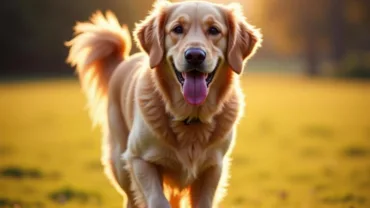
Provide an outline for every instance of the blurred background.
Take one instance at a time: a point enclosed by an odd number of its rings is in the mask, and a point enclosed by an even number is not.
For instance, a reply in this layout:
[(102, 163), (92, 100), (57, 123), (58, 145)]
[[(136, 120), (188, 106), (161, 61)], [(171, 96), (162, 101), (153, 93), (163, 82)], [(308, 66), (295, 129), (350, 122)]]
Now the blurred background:
[[(246, 114), (239, 125), (237, 143), (233, 156), (229, 193), (221, 207), (370, 207), (370, 0), (240, 0), (249, 22), (261, 29), (264, 36), (263, 46), (249, 62), (242, 78), (243, 90), (247, 96)], [(0, 67), (0, 207), (117, 207), (121, 207), (121, 198), (105, 178), (100, 162), (100, 131), (92, 128), (85, 106), (85, 99), (80, 89), (73, 69), (65, 63), (68, 51), (63, 44), (72, 37), (72, 28), (77, 21), (85, 21), (97, 10), (110, 10), (114, 12), (122, 24), (127, 24), (132, 32), (135, 23), (141, 20), (149, 13), (153, 0), (90, 0), (38, 1), (15, 0), (1, 2), (0, 13), (1, 28), (0, 39), (2, 52)], [(234, 1), (224, 0), (213, 0), (218, 3), (229, 3)], [(134, 47), (132, 53), (139, 51)]]
[[(264, 68), (281, 72), (292, 71), (304, 74), (317, 76), (326, 75), (338, 75), (352, 77), (370, 77), (370, 39), (370, 3), (366, 0), (286, 0), (282, 1), (276, 0), (241, 0), (240, 3), (244, 6), (244, 10), (249, 22), (262, 29), (264, 36), (264, 42), (263, 47), (254, 59), (253, 64), (260, 64)], [(4, 52), (1, 64), (1, 75), (14, 77), (25, 76), (72, 74), (72, 70), (66, 66), (64, 61), (68, 50), (61, 44), (72, 37), (72, 26), (78, 21), (86, 21), (95, 10), (111, 10), (116, 13), (120, 21), (133, 29), (134, 23), (143, 19), (154, 1), (148, 0), (133, 1), (117, 0), (101, 1), (97, 0), (61, 1), (48, 1), (44, 0), (32, 1), (17, 0), (4, 2), (1, 8), (1, 23), (3, 30), (1, 34), (2, 47)], [(233, 2), (229, 0), (216, 0), (212, 2), (226, 3)], [(277, 67), (265, 67), (266, 63), (279, 66)]]

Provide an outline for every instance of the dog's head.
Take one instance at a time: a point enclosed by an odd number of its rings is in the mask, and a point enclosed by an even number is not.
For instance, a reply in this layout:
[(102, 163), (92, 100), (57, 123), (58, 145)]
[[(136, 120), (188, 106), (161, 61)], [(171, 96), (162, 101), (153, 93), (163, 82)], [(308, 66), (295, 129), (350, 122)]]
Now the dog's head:
[(158, 1), (155, 5), (151, 13), (142, 23), (138, 24), (134, 35), (139, 46), (150, 56), (150, 68), (158, 68), (159, 65), (168, 67), (160, 67), (168, 70), (172, 77), (180, 88), (186, 102), (192, 105), (201, 105), (206, 99), (212, 84), (218, 80), (222, 82), (225, 77), (215, 76), (220, 70), (232, 70), (238, 74), (242, 73), (245, 60), (251, 57), (260, 45), (261, 41), (261, 34), (254, 27), (247, 23), (241, 11), (241, 7), (237, 4), (225, 5), (227, 6), (200, 1), (199, 2), (193, 1), (177, 3), (172, 3), (165, 1)]

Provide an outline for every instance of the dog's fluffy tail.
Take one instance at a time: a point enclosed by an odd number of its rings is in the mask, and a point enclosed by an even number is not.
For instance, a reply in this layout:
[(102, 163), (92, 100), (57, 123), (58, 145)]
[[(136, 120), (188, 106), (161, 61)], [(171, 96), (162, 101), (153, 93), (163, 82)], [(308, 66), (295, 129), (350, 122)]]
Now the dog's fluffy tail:
[(113, 13), (108, 10), (105, 17), (99, 10), (93, 14), (89, 22), (77, 23), (74, 29), (75, 35), (73, 39), (66, 43), (66, 46), (70, 47), (69, 55), (66, 61), (75, 67), (83, 90), (87, 97), (90, 114), (95, 124), (101, 124), (106, 123), (104, 116), (106, 114), (107, 94), (108, 83), (112, 73), (119, 63), (123, 61), (128, 56), (131, 49), (131, 40), (129, 32), (125, 25), (121, 26)]

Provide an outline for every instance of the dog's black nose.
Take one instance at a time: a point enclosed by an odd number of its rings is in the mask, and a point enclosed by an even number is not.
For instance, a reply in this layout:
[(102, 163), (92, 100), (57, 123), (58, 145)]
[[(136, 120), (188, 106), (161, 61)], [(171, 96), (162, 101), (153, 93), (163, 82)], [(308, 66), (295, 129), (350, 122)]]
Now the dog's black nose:
[(199, 65), (203, 63), (206, 57), (206, 52), (203, 50), (199, 48), (190, 48), (185, 51), (185, 58), (188, 63), (194, 66), (195, 66)]

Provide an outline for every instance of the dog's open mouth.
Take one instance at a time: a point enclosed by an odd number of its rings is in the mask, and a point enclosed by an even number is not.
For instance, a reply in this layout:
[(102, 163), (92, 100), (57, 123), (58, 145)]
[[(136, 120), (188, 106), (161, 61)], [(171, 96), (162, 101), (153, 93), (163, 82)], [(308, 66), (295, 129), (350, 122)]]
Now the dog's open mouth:
[(175, 67), (173, 67), (177, 78), (180, 84), (183, 85), (184, 85), (185, 79), (184, 77), (186, 77), (186, 73), (193, 73), (195, 75), (204, 76), (208, 88), (209, 86), (209, 85), (212, 81), (216, 72), (217, 66), (216, 69), (211, 73), (202, 73), (195, 70), (188, 72), (184, 73), (186, 72), (180, 73), (182, 72), (177, 71)]
[(217, 62), (215, 69), (211, 72), (213, 73), (205, 73), (194, 70), (187, 72), (182, 72), (182, 73), (177, 70), (173, 62), (172, 63), (173, 68), (175, 72), (178, 82), (181, 84), (185, 100), (190, 104), (194, 105), (198, 105), (202, 104), (205, 100), (207, 96), (208, 92), (208, 88), (210, 84), (211, 84), (217, 70), (220, 61)]

